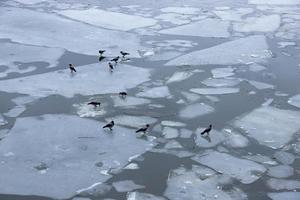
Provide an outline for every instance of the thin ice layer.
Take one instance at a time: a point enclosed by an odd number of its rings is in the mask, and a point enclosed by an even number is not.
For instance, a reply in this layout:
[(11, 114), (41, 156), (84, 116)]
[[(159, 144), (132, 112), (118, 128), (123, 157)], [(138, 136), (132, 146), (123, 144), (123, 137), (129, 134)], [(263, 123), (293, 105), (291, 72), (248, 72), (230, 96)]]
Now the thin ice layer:
[(234, 123), (235, 126), (240, 128), (247, 132), (249, 136), (257, 140), (261, 144), (268, 146), (275, 149), (280, 148), (286, 144), (291, 140), (293, 136), (300, 128), (300, 113), (296, 111), (287, 110), (279, 109), (274, 107), (268, 106), (263, 106), (256, 109), (237, 120)]
[[(67, 97), (71, 97), (76, 94), (87, 95), (101, 94), (114, 93), (118, 93), (134, 87), (143, 82), (148, 81), (150, 75), (149, 70), (122, 64), (122, 65), (112, 73), (109, 72), (108, 67), (104, 64), (92, 64), (76, 68), (77, 72), (71, 74), (69, 69), (62, 70), (41, 74), (19, 78), (0, 81), (0, 91), (12, 92), (26, 94), (33, 96), (37, 96), (44, 97), (49, 95), (58, 94)], [(124, 77), (132, 77), (129, 79), (124, 80)]]
[(0, 187), (0, 194), (32, 195), (45, 196), (54, 198), (65, 199), (70, 198), (76, 191), (89, 186), (95, 183), (102, 182), (110, 178), (109, 176), (98, 173), (102, 170), (109, 170), (110, 168), (121, 169), (127, 162), (128, 158), (145, 152), (147, 148), (150, 148), (150, 142), (143, 140), (137, 139), (130, 129), (115, 126), (113, 131), (110, 133), (102, 129), (104, 123), (97, 121), (66, 115), (45, 115), (37, 117), (18, 118), (8, 137), (1, 142), (0, 151), (0, 160), (3, 161), (0, 166), (0, 174), (1, 178)]
[(2, 8), (0, 10), (0, 21), (2, 22), (0, 25), (0, 38), (8, 38), (16, 42), (35, 45), (53, 47), (58, 47), (66, 49), (73, 52), (91, 55), (97, 55), (99, 48), (106, 49), (107, 53), (119, 54), (119, 51), (124, 49), (126, 46), (126, 51), (135, 57), (139, 57), (137, 50), (142, 49), (140, 45), (140, 41), (136, 35), (129, 33), (104, 29), (99, 27), (95, 27), (82, 23), (71, 20), (52, 14), (25, 9), (17, 8)]
[(192, 52), (169, 61), (166, 65), (196, 65), (215, 64), (224, 65), (235, 64), (239, 64), (253, 62), (264, 62), (266, 58), (270, 58), (272, 56), (268, 50), (268, 45), (265, 36), (261, 35), (255, 35), (253, 36), (249, 36), (244, 38), (238, 39), (220, 44), (209, 48)]

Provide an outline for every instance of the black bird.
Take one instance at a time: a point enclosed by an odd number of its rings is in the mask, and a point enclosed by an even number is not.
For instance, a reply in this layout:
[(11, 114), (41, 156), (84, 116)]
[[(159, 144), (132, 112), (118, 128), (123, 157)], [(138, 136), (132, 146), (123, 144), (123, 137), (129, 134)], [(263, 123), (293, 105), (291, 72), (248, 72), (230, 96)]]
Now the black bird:
[(129, 53), (122, 51), (120, 51), (120, 52), (123, 57), (124, 59), (126, 55), (131, 55)]
[(100, 62), (107, 57), (100, 55), (99, 59), (99, 63)]
[(125, 92), (119, 92), (119, 96), (123, 98), (125, 98), (127, 95), (127, 93)]
[(93, 102), (89, 102), (88, 105), (92, 105), (96, 108), (98, 105), (100, 108), (101, 103), (99, 102), (91, 101)]
[(108, 64), (111, 71), (113, 71), (114, 67), (112, 63), (110, 61)]
[(76, 71), (75, 67), (71, 64), (69, 64), (69, 68), (71, 71), (72, 72), (76, 72)]
[(100, 58), (102, 56), (105, 51), (106, 50), (99, 50)]
[(204, 135), (206, 132), (208, 136), (209, 134), (212, 129), (212, 125), (210, 124), (208, 128), (206, 128), (203, 132), (202, 130), (201, 135)]
[(109, 61), (115, 61), (113, 62), (117, 63), (120, 57), (121, 56), (118, 56)]
[(143, 132), (145, 134), (148, 129), (150, 125), (148, 124), (146, 124), (146, 126), (137, 130), (136, 129), (136, 133)]
[(104, 126), (102, 127), (105, 128), (109, 128), (111, 131), (114, 125), (114, 121), (112, 121), (110, 122)]

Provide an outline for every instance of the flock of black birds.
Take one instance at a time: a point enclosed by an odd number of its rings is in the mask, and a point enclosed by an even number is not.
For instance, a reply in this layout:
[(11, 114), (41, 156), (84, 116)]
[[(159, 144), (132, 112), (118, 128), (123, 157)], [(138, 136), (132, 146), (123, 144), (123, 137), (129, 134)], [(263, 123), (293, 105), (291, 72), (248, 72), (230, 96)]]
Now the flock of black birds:
[[(120, 56), (118, 56), (112, 59), (108, 62), (108, 66), (111, 72), (114, 70), (114, 66), (111, 62), (114, 62), (116, 66), (120, 58)], [(136, 130), (136, 133), (143, 133), (143, 135), (146, 134), (150, 126), (151, 125), (147, 124), (145, 126)], [(104, 126), (103, 127), (103, 128), (107, 128), (112, 131), (113, 128), (115, 124), (113, 120)], [(100, 107), (101, 103), (101, 102), (96, 101), (92, 101), (87, 104), (90, 105), (94, 106), (94, 108)], [(99, 60), (100, 62), (106, 58), (103, 54), (105, 53), (105, 50), (99, 50)], [(209, 135), (209, 134), (212, 129), (212, 125), (209, 125), (209, 127), (202, 131), (201, 134), (202, 135), (206, 134)], [(71, 72), (71, 73), (76, 72), (77, 72), (75, 68), (72, 64), (69, 64), (69, 68)], [(121, 53), (123, 60), (127, 55), (131, 55), (129, 53), (122, 51), (120, 51), (120, 55)], [(126, 92), (119, 92), (119, 96), (122, 98), (126, 98), (127, 94)]]

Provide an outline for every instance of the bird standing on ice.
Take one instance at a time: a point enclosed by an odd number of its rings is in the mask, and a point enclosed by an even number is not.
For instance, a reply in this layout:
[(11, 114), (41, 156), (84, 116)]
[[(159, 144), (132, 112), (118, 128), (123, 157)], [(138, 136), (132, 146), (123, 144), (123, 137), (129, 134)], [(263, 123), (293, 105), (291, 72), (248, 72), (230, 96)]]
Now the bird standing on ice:
[(148, 124), (146, 124), (145, 127), (141, 128), (137, 130), (136, 129), (136, 133), (142, 132), (144, 135), (146, 133), (150, 125)]
[(209, 134), (212, 129), (212, 125), (210, 124), (208, 128), (207, 128), (201, 132), (201, 135), (204, 135), (206, 132), (208, 136)]
[(102, 127), (105, 128), (109, 128), (111, 131), (114, 126), (114, 121), (112, 121), (110, 122), (104, 126)]
[(71, 64), (69, 64), (69, 68), (71, 71), (72, 72), (76, 72), (76, 71), (75, 67)]

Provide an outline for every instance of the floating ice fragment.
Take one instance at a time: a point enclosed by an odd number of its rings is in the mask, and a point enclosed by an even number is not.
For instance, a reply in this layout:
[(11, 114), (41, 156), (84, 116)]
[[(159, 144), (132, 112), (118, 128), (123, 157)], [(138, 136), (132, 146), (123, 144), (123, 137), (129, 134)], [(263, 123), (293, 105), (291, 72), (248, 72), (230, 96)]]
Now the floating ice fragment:
[(168, 139), (177, 138), (179, 135), (179, 133), (177, 129), (169, 127), (164, 127), (163, 132), (164, 133), (162, 133), (164, 137)]
[(116, 191), (121, 192), (127, 192), (135, 190), (144, 188), (144, 186), (135, 184), (132, 180), (122, 180), (124, 181), (120, 181), (112, 183), (112, 184), (116, 190)]
[(178, 127), (183, 127), (187, 125), (181, 122), (171, 121), (162, 121), (161, 124), (163, 126)]
[(263, 66), (256, 63), (254, 63), (250, 65), (249, 68), (250, 71), (257, 72), (262, 71), (266, 69), (267, 68)]
[(169, 97), (171, 95), (167, 86), (162, 86), (158, 87), (155, 87), (150, 89), (146, 89), (146, 91), (141, 92), (136, 95), (140, 97), (156, 98), (160, 98)]
[(0, 112), (0, 126), (2, 126), (8, 123), (4, 118)]
[(172, 140), (168, 142), (165, 146), (166, 149), (181, 149), (182, 147), (182, 145), (178, 142), (174, 140)]
[(274, 86), (270, 84), (265, 83), (257, 81), (247, 81), (256, 88), (260, 90), (267, 89), (274, 89)]
[(222, 10), (224, 9), (220, 10), (213, 11), (215, 14), (223, 20), (230, 21), (241, 21), (243, 16), (247, 14), (249, 14), (253, 12), (253, 9), (251, 8), (240, 8), (233, 10), (234, 9)]
[(256, 4), (261, 5), (259, 4), (275, 5), (295, 5), (300, 4), (300, 0), (283, 0), (285, 1), (279, 0), (248, 0), (248, 3), (251, 4)]
[(285, 178), (293, 175), (294, 173), (294, 169), (292, 167), (285, 165), (277, 165), (279, 166), (270, 167), (268, 170), (268, 175), (272, 177), (279, 178)]
[(267, 185), (272, 189), (277, 190), (293, 190), (300, 189), (300, 181), (296, 180), (292, 180), (278, 179), (272, 178), (267, 181)]
[(255, 181), (260, 177), (258, 173), (262, 174), (266, 171), (265, 167), (256, 163), (252, 161), (247, 160), (238, 158), (225, 153), (221, 153), (214, 151), (212, 151), (200, 156), (196, 156), (192, 159), (199, 163), (207, 166), (223, 174), (228, 175), (241, 181), (242, 183), (247, 184), (253, 183)]
[[(115, 124), (117, 124), (129, 127), (136, 128), (143, 126), (147, 124), (152, 124), (156, 122), (158, 120), (156, 119), (151, 117), (145, 116), (138, 116), (124, 115), (121, 115), (113, 117)], [(110, 121), (110, 119), (107, 119), (107, 121)]]
[(190, 89), (190, 91), (198, 94), (207, 95), (217, 95), (226, 94), (237, 93), (239, 92), (239, 88), (224, 87), (222, 88), (194, 88)]
[(166, 82), (167, 84), (175, 82), (179, 82), (187, 79), (193, 75), (193, 72), (189, 71), (186, 71), (182, 72), (175, 72)]
[(90, 186), (86, 188), (81, 189), (75, 192), (79, 195), (82, 196), (92, 196), (97, 197), (106, 193), (111, 190), (112, 186), (104, 184), (105, 183), (98, 182), (100, 183), (95, 183)]
[(281, 192), (279, 193), (268, 193), (268, 197), (269, 197), (273, 200), (281, 200), (285, 199), (290, 200), (299, 200), (300, 198), (300, 192)]
[(196, 136), (195, 141), (196, 145), (200, 147), (209, 148), (215, 146), (220, 143), (224, 141), (225, 139), (225, 137), (223, 133), (216, 130), (212, 130), (209, 135), (203, 135), (199, 134), (206, 128), (198, 128), (196, 131)]
[(280, 26), (281, 20), (280, 15), (274, 14), (272, 15), (264, 15), (257, 17), (249, 17), (240, 22), (235, 23), (233, 27), (235, 31), (240, 32), (273, 32), (277, 30)]
[(282, 163), (282, 164), (289, 165), (293, 163), (295, 159), (295, 156), (292, 154), (287, 152), (281, 151), (277, 151), (276, 153), (275, 151), (274, 158)]
[(132, 163), (128, 164), (128, 165), (124, 167), (124, 169), (133, 170), (139, 169), (139, 168), (138, 164), (134, 163)]
[(92, 117), (104, 115), (106, 114), (106, 112), (103, 108), (103, 106), (97, 107), (92, 106), (87, 104), (88, 103), (85, 103), (81, 104), (76, 104), (72, 105), (77, 109), (77, 114), (81, 117)]
[(300, 108), (300, 94), (294, 96), (290, 98), (289, 97), (288, 103), (296, 107)]
[(165, 198), (153, 195), (153, 194), (146, 193), (136, 192), (129, 192), (127, 195), (127, 200), (165, 200)]
[(233, 133), (228, 134), (226, 138), (225, 144), (228, 146), (235, 148), (242, 148), (248, 146), (249, 142), (249, 140), (245, 137), (240, 134), (236, 133), (233, 132)]
[(115, 95), (110, 98), (112, 98), (114, 102), (114, 106), (117, 107), (129, 107), (141, 105), (146, 104), (150, 104), (151, 102), (150, 100), (143, 98), (139, 98), (128, 96), (125, 98), (120, 98), (120, 96), (116, 95)]
[(193, 118), (204, 115), (214, 112), (214, 108), (210, 106), (203, 103), (196, 103), (198, 104), (193, 104), (186, 107), (179, 112), (179, 116), (183, 118), (187, 118), (188, 119)]
[(245, 156), (243, 157), (253, 161), (264, 164), (271, 165), (277, 165), (278, 163), (271, 158), (263, 155), (258, 154), (256, 155), (251, 155)]
[(213, 76), (213, 78), (221, 78), (228, 77), (234, 75), (234, 69), (231, 67), (227, 67), (225, 68), (216, 68), (211, 70), (211, 72)]
[(185, 92), (181, 92), (184, 97), (190, 102), (194, 102), (200, 99), (200, 96), (196, 94), (188, 92), (187, 92), (183, 91)]
[(231, 78), (217, 78), (219, 79), (214, 78), (211, 78), (207, 79), (201, 82), (205, 85), (209, 87), (231, 87), (236, 85), (240, 83), (240, 80), (239, 79)]
[(176, 13), (187, 15), (194, 15), (200, 12), (201, 10), (199, 8), (193, 7), (166, 7), (161, 9), (160, 8), (161, 12), (165, 12)]

